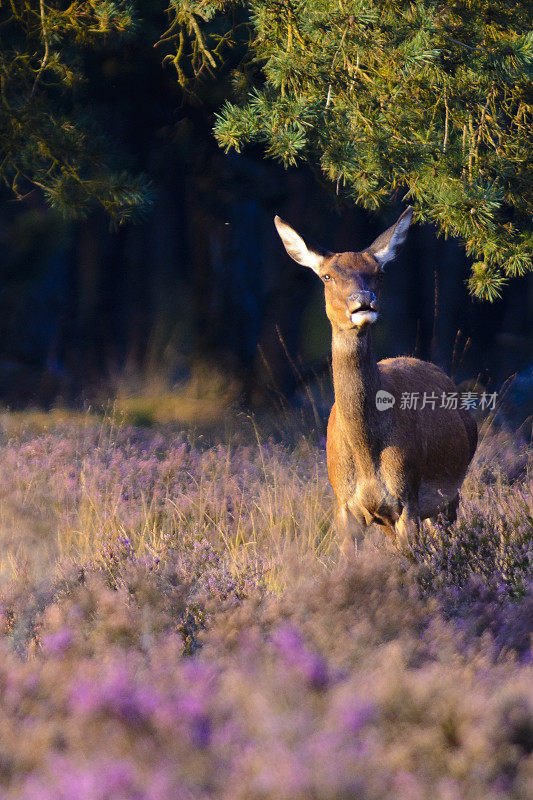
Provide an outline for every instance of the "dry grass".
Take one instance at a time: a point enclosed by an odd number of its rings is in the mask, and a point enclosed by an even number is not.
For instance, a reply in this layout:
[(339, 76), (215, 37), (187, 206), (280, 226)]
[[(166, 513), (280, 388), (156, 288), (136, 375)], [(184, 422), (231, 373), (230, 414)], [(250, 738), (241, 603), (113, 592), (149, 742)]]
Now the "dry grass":
[(326, 477), (324, 452), (303, 439), (291, 450), (270, 441), (261, 442), (257, 427), (249, 425), (250, 445), (231, 441), (207, 448), (202, 436), (150, 429), (136, 429), (117, 423), (117, 415), (101, 421), (89, 414), (68, 419), (56, 412), (48, 417), (30, 413), (25, 427), (20, 416), (3, 419), (4, 440), (0, 471), (3, 500), (0, 516), (1, 571), (6, 580), (23, 566), (38, 575), (51, 572), (57, 559), (71, 558), (83, 562), (97, 558), (103, 542), (115, 542), (127, 536), (137, 555), (157, 555), (168, 541), (191, 536), (198, 540), (210, 538), (236, 571), (265, 563), (272, 587), (280, 590), (285, 583), (282, 566), (292, 558), (304, 559), (310, 555), (326, 564), (334, 550), (331, 494)]
[[(285, 565), (310, 560), (329, 568), (338, 558), (333, 521), (333, 497), (327, 478), (324, 449), (302, 436), (290, 448), (263, 436), (251, 421), (244, 443), (242, 429), (222, 443), (208, 445), (202, 435), (185, 434), (172, 427), (141, 429), (118, 423), (116, 415), (100, 420), (90, 413), (71, 417), (56, 411), (48, 416), (29, 414), (25, 425), (22, 415), (4, 415), (0, 484), (3, 499), (0, 510), (1, 574), (7, 579), (23, 566), (38, 575), (50, 574), (58, 558), (86, 562), (98, 558), (103, 544), (128, 538), (137, 556), (157, 556), (167, 543), (181, 538), (208, 539), (224, 557), (236, 575), (243, 569), (265, 569), (270, 590), (281, 592), (293, 574), (286, 575)], [(489, 432), (483, 436), (476, 458), (464, 486), (458, 530), (484, 538), (488, 530), (499, 529), (501, 558), (509, 537), (523, 539), (523, 525), (531, 508), (531, 450), (510, 436)], [(438, 529), (424, 541), (431, 552), (440, 550), (441, 540)], [(380, 533), (370, 537), (379, 544)]]

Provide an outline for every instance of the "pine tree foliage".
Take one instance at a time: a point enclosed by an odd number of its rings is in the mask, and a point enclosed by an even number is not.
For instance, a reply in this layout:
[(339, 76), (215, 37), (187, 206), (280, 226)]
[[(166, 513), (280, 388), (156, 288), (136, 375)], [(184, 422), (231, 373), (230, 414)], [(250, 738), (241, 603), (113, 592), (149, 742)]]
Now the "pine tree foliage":
[[(233, 26), (233, 42), (242, 41), (242, 27), (236, 26), (230, 13), (247, 8), (248, 56), (237, 71), (236, 86), (248, 85), (246, 96), (224, 104), (214, 130), (221, 147), (239, 151), (250, 141), (263, 144), (266, 154), (287, 166), (306, 161), (318, 166), (336, 188), (362, 206), (375, 210), (398, 198), (414, 205), (418, 221), (434, 223), (441, 233), (462, 238), (473, 262), (469, 289), (479, 297), (494, 300), (510, 277), (524, 274), (532, 268), (532, 176), (530, 163), (533, 39), (531, 28), (533, 6), (527, 1), (454, 0), (446, 2), (428, 0), (250, 0), (246, 5), (238, 0), (171, 0), (172, 34), (179, 43), (174, 59), (182, 82), (187, 77), (186, 67), (197, 73), (214, 67)], [(227, 25), (221, 35), (220, 19)]]
[(77, 105), (75, 91), (84, 81), (82, 58), (84, 51), (96, 47), (111, 36), (126, 35), (134, 25), (131, 9), (127, 3), (102, 0), (75, 0), (69, 3), (53, 0), (11, 0), (0, 3), (0, 80), (1, 92), (0, 115), (0, 176), (18, 199), (39, 187), (49, 202), (66, 216), (83, 216), (93, 205), (100, 204), (116, 224), (141, 215), (150, 203), (150, 187), (143, 176), (133, 177), (122, 171), (115, 172), (108, 162), (109, 144), (89, 114)]

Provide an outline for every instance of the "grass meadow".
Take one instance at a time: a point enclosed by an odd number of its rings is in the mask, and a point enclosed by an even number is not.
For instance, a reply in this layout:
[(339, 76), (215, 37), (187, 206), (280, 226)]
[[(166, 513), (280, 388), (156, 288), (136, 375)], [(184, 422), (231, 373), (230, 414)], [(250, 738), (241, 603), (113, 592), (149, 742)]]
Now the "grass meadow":
[(202, 435), (184, 432), (171, 423), (141, 427), (91, 415), (5, 413), (0, 420), (0, 794), (2, 800), (409, 800), (529, 800), (533, 795), (533, 665), (530, 646), (533, 627), (533, 450), (518, 435), (484, 424), (477, 456), (465, 483), (457, 523), (427, 528), (408, 559), (377, 531), (371, 531), (359, 555), (348, 563), (340, 558), (333, 526), (333, 496), (327, 479), (324, 441), (310, 432), (270, 433), (248, 418)]

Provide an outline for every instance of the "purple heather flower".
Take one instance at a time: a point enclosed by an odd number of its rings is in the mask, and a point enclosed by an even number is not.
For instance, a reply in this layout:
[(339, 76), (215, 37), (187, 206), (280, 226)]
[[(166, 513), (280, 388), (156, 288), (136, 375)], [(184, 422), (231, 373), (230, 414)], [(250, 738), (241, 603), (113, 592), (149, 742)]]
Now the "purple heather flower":
[(326, 688), (329, 682), (329, 672), (327, 664), (323, 658), (317, 654), (310, 651), (306, 646), (299, 632), (290, 625), (284, 625), (274, 633), (272, 640), (278, 651), (289, 665), (300, 673), (314, 688), (321, 689)]
[(378, 712), (376, 704), (369, 700), (358, 698), (354, 698), (346, 702), (341, 712), (341, 723), (343, 727), (353, 733), (359, 733), (360, 730), (376, 719)]
[(68, 628), (63, 628), (57, 632), (43, 636), (42, 642), (43, 650), (47, 653), (61, 655), (69, 648), (72, 643), (74, 637), (72, 631)]

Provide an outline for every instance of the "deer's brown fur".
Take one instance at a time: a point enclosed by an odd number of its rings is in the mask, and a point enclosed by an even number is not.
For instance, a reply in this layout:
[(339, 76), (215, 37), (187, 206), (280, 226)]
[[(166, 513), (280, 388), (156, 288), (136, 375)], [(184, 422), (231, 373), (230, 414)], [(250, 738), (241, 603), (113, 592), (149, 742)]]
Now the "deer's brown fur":
[[(328, 424), (327, 447), (328, 474), (338, 502), (338, 526), (344, 538), (343, 549), (350, 549), (352, 540), (359, 539), (367, 525), (376, 522), (405, 546), (418, 534), (420, 521), (444, 512), (450, 520), (455, 519), (459, 490), (477, 445), (477, 427), (473, 416), (465, 409), (441, 408), (442, 396), (457, 391), (452, 381), (437, 365), (412, 358), (402, 357), (375, 361), (370, 330), (377, 317), (383, 265), (394, 257), (405, 238), (413, 212), (408, 210), (365, 251), (335, 254), (308, 246), (293, 229), (277, 217), (275, 224), (289, 254), (299, 263), (309, 266), (325, 281), (326, 312), (332, 325), (332, 356), (335, 397)], [(401, 397), (416, 392), (420, 399), (434, 395), (436, 400), (416, 409), (402, 408)], [(380, 411), (376, 404), (376, 393), (383, 389), (395, 398), (395, 404)]]

